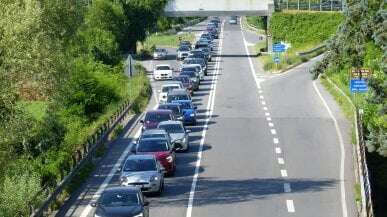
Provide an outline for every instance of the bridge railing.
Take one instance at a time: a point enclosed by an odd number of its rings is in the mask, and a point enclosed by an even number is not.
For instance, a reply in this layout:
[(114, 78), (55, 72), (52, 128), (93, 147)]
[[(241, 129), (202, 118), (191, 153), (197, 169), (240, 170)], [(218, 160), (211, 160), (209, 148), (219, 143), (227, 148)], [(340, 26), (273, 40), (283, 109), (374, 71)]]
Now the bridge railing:
[(275, 0), (276, 2), (275, 1), (276, 10), (297, 10), (322, 11), (342, 11), (345, 6), (345, 0)]

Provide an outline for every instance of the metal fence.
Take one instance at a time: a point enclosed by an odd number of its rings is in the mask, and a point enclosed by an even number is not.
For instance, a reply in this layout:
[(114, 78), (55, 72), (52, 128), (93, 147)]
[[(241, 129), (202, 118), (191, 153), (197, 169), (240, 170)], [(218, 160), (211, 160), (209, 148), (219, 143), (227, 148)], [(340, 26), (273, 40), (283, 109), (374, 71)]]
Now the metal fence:
[(359, 144), (357, 148), (357, 152), (359, 171), (361, 189), (362, 199), (362, 203), (361, 212), (363, 217), (374, 217), (371, 187), (369, 173), (367, 164), (365, 143), (364, 136), (362, 120), (362, 112), (359, 112), (359, 110), (356, 110), (357, 124), (358, 134), (359, 140)]
[(345, 0), (276, 0), (275, 5), (276, 10), (300, 10), (319, 11), (342, 11), (345, 6)]

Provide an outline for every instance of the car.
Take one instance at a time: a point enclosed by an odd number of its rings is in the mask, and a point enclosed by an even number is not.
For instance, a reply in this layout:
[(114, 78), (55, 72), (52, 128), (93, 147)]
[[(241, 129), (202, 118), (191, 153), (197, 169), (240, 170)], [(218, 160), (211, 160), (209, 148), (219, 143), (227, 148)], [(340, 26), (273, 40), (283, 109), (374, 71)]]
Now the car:
[(213, 29), (207, 32), (215, 39), (219, 39), (219, 31), (215, 29)]
[(153, 59), (157, 60), (160, 59), (166, 59), (168, 54), (167, 50), (163, 48), (156, 48), (154, 52), (153, 53)]
[(145, 130), (157, 128), (158, 123), (164, 121), (170, 120), (174, 120), (174, 118), (173, 114), (171, 110), (153, 110), (151, 111), (147, 111), (144, 119), (140, 121), (142, 124), (143, 125), (142, 128), (143, 132)]
[(229, 24), (238, 24), (237, 20), (237, 16), (231, 16), (229, 19)]
[(212, 34), (207, 33), (203, 33), (200, 37), (201, 38), (205, 38), (211, 41), (213, 41), (214, 38), (210, 35)]
[(116, 216), (145, 217), (149, 217), (149, 202), (145, 199), (141, 190), (137, 187), (122, 187), (109, 187), (104, 190), (100, 196), (97, 202), (91, 204), (91, 206), (96, 208), (95, 212), (94, 217), (107, 217)]
[(198, 49), (196, 49), (191, 51), (189, 54), (188, 58), (200, 58), (205, 60), (207, 64), (208, 60), (208, 58), (202, 50), (201, 50), (202, 48)]
[(167, 64), (159, 64), (161, 65), (156, 65), (154, 70), (153, 72), (153, 76), (154, 80), (162, 80), (173, 79), (173, 70), (171, 66)]
[(177, 149), (177, 151), (181, 151), (186, 152), (189, 150), (189, 136), (190, 130), (186, 130), (183, 125), (182, 122), (178, 121), (166, 121), (164, 122), (160, 122), (158, 126), (158, 128), (166, 130), (169, 134), (171, 138), (173, 143), (176, 144), (178, 143), (181, 144), (181, 149)]
[(192, 48), (192, 45), (190, 41), (182, 41), (179, 43), (179, 47), (186, 46)]
[(156, 129), (151, 129), (143, 131), (137, 141), (138, 141), (142, 139), (151, 138), (164, 138), (172, 142), (172, 140), (168, 132), (163, 129), (154, 128)]
[(197, 121), (196, 116), (196, 111), (197, 107), (193, 105), (192, 100), (176, 100), (171, 102), (175, 103), (179, 103), (181, 106), (183, 113), (183, 123), (187, 125), (188, 124), (196, 125)]
[(157, 92), (159, 92), (159, 103), (166, 103), (167, 97), (168, 92), (174, 89), (179, 89), (184, 88), (183, 84), (180, 82), (175, 82), (173, 83), (169, 83), (162, 85), (161, 89)]
[(162, 166), (157, 160), (154, 155), (129, 155), (124, 164), (121, 170), (120, 180), (122, 186), (135, 186), (140, 188), (143, 193), (154, 193), (158, 195), (162, 194), (164, 187), (164, 174), (165, 170)]
[(207, 72), (207, 61), (205, 59), (201, 58), (187, 58), (183, 61), (183, 65), (198, 64), (200, 64), (201, 65), (203, 70), (205, 75), (209, 74)]
[(202, 66), (199, 64), (185, 64), (187, 65), (182, 65), (182, 68), (187, 67), (192, 67), (196, 68), (196, 71), (199, 72), (200, 78), (201, 80), (204, 79), (205, 74), (203, 68), (202, 70)]
[(216, 19), (211, 19), (209, 22), (209, 24), (211, 24), (215, 26), (217, 28), (219, 28), (220, 21)]
[(186, 46), (182, 46), (178, 48), (177, 51), (177, 60), (182, 60), (186, 58), (187, 57), (188, 57), (190, 50), (191, 52), (191, 47)]
[(207, 61), (212, 61), (212, 54), (209, 48), (205, 47), (201, 48), (200, 49), (206, 57), (207, 59)]
[(187, 91), (184, 89), (174, 89), (176, 90), (172, 90), (168, 95), (167, 100), (168, 103), (174, 103), (171, 101), (180, 100), (191, 100), (191, 98)]
[(150, 154), (155, 156), (155, 157), (165, 169), (167, 175), (173, 175), (176, 169), (176, 155), (175, 151), (182, 148), (180, 144), (174, 144), (176, 145), (171, 144), (169, 140), (162, 138), (146, 138), (140, 140), (132, 146), (131, 151), (132, 153), (137, 155), (140, 154)]
[(176, 103), (167, 103), (163, 104), (160, 104), (158, 107), (158, 109), (170, 110), (173, 112), (173, 116), (174, 115), (176, 120), (182, 120), (182, 111), (180, 107), (180, 104)]
[(195, 45), (195, 49), (199, 49), (204, 47), (208, 47), (212, 52), (214, 48), (211, 42), (206, 39), (203, 38), (199, 40)]
[(191, 97), (193, 94), (193, 85), (191, 80), (189, 76), (181, 75), (178, 76), (174, 78), (176, 81), (180, 81), (183, 85), (186, 90), (189, 94)]
[(185, 75), (189, 76), (193, 84), (193, 88), (194, 90), (198, 90), (199, 89), (200, 81), (200, 77), (199, 73), (195, 67), (184, 67), (186, 68), (182, 68), (180, 75)]

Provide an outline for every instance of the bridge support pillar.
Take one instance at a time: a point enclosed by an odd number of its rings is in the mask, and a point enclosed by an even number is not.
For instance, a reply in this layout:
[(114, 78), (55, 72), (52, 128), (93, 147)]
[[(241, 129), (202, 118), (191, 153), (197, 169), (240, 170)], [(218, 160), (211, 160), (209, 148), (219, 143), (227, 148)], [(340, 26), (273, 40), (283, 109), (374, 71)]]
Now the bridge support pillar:
[(265, 17), (265, 25), (266, 29), (265, 27), (266, 39), (266, 45), (267, 51), (270, 55), (272, 52), (272, 35), (270, 31), (270, 15)]

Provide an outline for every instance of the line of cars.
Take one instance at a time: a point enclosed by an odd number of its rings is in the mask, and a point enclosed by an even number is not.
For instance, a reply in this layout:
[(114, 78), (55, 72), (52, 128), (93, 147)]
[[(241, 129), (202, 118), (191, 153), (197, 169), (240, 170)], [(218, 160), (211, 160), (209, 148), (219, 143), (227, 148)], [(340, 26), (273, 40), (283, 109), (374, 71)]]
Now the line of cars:
[[(123, 216), (138, 217), (149, 217), (149, 203), (142, 194), (144, 193), (156, 195), (161, 195), (164, 189), (164, 176), (173, 176), (176, 170), (176, 158), (177, 152), (185, 152), (189, 151), (189, 136), (190, 130), (185, 127), (188, 125), (196, 125), (196, 107), (193, 103), (191, 98), (195, 90), (198, 90), (200, 82), (207, 73), (207, 66), (212, 57), (212, 52), (215, 48), (214, 39), (219, 36), (219, 29), (220, 19), (214, 18), (207, 25), (207, 32), (202, 34), (199, 40), (193, 45), (187, 41), (181, 41), (177, 54), (177, 59), (182, 60), (181, 68), (179, 73), (175, 75), (171, 66), (163, 63), (158, 65), (154, 68), (153, 78), (156, 80), (171, 80), (162, 85), (159, 95), (159, 104), (156, 110), (147, 111), (141, 121), (142, 125), (142, 131), (140, 136), (136, 141), (132, 142), (130, 149), (131, 154), (127, 158), (120, 169), (120, 187), (112, 187), (104, 190), (97, 203), (91, 203), (96, 209), (94, 217), (113, 217)], [(163, 59), (168, 53), (164, 50), (160, 49), (158, 54), (153, 56), (157, 59)]]

